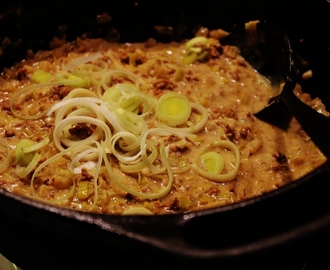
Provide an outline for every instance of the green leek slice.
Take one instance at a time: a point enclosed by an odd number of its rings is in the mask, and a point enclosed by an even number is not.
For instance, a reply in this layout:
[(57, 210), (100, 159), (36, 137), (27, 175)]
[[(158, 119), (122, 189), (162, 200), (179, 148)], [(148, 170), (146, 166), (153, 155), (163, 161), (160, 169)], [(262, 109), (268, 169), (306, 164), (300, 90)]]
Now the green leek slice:
[(67, 82), (66, 84), (72, 87), (76, 87), (87, 88), (89, 85), (88, 80), (82, 78), (71, 74), (69, 74), (66, 82)]
[(201, 158), (202, 162), (206, 168), (209, 172), (215, 174), (219, 174), (223, 171), (224, 167), (224, 159), (221, 154), (218, 153), (213, 151), (211, 151), (202, 155)]
[(39, 84), (49, 82), (51, 81), (51, 74), (49, 72), (42, 70), (38, 70), (34, 72), (31, 78), (33, 82)]
[(33, 169), (37, 166), (38, 163), (41, 159), (41, 155), (37, 153), (33, 154), (31, 161), (28, 163), (26, 167), (22, 167), (18, 165), (16, 168), (15, 172), (18, 177), (22, 178), (26, 176), (30, 173), (31, 173)]
[(208, 50), (210, 46), (210, 42), (207, 38), (202, 36), (198, 36), (198, 37), (193, 38), (188, 41), (185, 46), (186, 51), (183, 59), (183, 63), (187, 65), (193, 63), (198, 60), (202, 61), (207, 58), (208, 54)]
[(56, 74), (56, 78), (55, 76), (56, 81), (63, 83), (64, 85), (76, 88), (82, 87), (80, 88), (88, 88), (89, 86), (89, 81), (85, 79), (72, 74), (67, 72), (65, 73), (60, 73)]
[[(196, 162), (194, 162), (193, 166), (196, 171), (202, 176), (212, 181), (219, 182), (226, 182), (231, 181), (235, 179), (238, 173), (240, 162), (240, 153), (238, 148), (235, 144), (228, 140), (221, 140), (216, 142), (215, 142), (210, 145), (203, 148), (202, 148), (197, 156), (197, 158)], [(235, 158), (234, 164), (233, 165), (233, 169), (228, 172), (224, 173), (223, 173), (221, 169), (221, 173), (214, 173), (210, 171), (204, 170), (206, 169), (198, 165), (198, 161), (203, 159), (201, 158), (206, 154), (213, 151), (210, 151), (210, 149), (220, 148), (218, 147), (223, 148), (229, 150), (234, 154)], [(211, 168), (217, 166), (210, 165)], [(230, 161), (226, 161), (226, 163), (228, 162)], [(205, 167), (205, 162), (204, 165)]]
[(28, 152), (24, 149), (34, 146), (34, 142), (30, 140), (26, 139), (22, 140), (16, 145), (15, 152), (16, 159), (19, 165), (22, 166), (26, 166), (31, 162), (34, 157), (35, 153), (35, 151)]
[(18, 165), (17, 164), (16, 172), (17, 176), (22, 177), (20, 178), (24, 177), (30, 173), (37, 165), (41, 158), (41, 155), (37, 153), (37, 150), (42, 147), (49, 143), (49, 137), (46, 137), (45, 139), (38, 143), (34, 143), (33, 141), (26, 139), (20, 141), (17, 145), (15, 149), (15, 154)]
[(206, 45), (210, 44), (207, 38), (202, 36), (198, 36), (191, 39), (186, 43), (185, 48), (186, 50), (191, 51), (200, 52), (201, 50), (201, 48), (196, 46), (199, 44)]
[(43, 139), (43, 140), (38, 143), (33, 143), (29, 145), (31, 146), (25, 145), (27, 146), (22, 147), (22, 149), (21, 149), (24, 154), (27, 153), (34, 152), (38, 150), (40, 148), (48, 144), (50, 141), (49, 137), (48, 136)]
[(177, 126), (186, 123), (189, 118), (191, 114), (191, 105), (189, 100), (184, 95), (174, 92), (168, 92), (161, 96), (158, 100), (156, 104), (156, 115), (160, 121), (170, 126)]

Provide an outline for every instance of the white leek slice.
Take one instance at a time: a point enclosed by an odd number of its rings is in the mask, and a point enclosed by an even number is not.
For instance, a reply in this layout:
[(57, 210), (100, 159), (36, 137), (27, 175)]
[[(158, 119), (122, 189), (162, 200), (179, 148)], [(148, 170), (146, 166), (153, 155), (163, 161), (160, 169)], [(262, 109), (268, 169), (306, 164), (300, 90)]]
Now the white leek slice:
[(77, 172), (76, 168), (78, 168), (79, 172), (81, 172), (81, 167), (82, 167), (80, 163), (81, 159), (82, 161), (86, 161), (93, 162), (94, 165), (94, 163), (92, 160), (97, 157), (99, 156), (93, 154), (98, 154), (99, 151), (100, 150), (94, 147), (90, 147), (85, 150), (81, 152), (79, 152), (71, 162), (69, 166), (69, 168), (72, 172), (76, 173)]
[(144, 207), (138, 206), (133, 206), (135, 207), (131, 207), (123, 212), (122, 215), (153, 215), (153, 213), (148, 209)]
[[(111, 139), (111, 144), (114, 149), (116, 145), (119, 145), (120, 149), (124, 151), (133, 151), (141, 146), (141, 136), (138, 136), (132, 133), (124, 131), (122, 131), (114, 134)], [(122, 141), (119, 140), (122, 139)]]
[(49, 116), (54, 112), (55, 112), (60, 109), (63, 108), (60, 114), (57, 111), (57, 117), (63, 119), (67, 112), (68, 111), (75, 107), (85, 107), (89, 108), (94, 111), (97, 116), (101, 117), (101, 113), (98, 113), (99, 110), (96, 104), (103, 102), (97, 98), (87, 97), (77, 97), (75, 98), (65, 99), (51, 107), (48, 111), (46, 115)]
[(160, 151), (162, 162), (163, 162), (167, 172), (168, 178), (167, 184), (165, 188), (160, 188), (162, 189), (158, 192), (154, 193), (143, 193), (122, 184), (120, 180), (116, 177), (112, 170), (111, 166), (105, 152), (103, 150), (103, 159), (109, 175), (114, 182), (123, 190), (131, 194), (140, 198), (149, 199), (156, 199), (161, 198), (168, 194), (172, 188), (174, 176), (170, 165), (167, 159), (165, 154), (164, 145), (162, 145)]
[(147, 130), (147, 126), (146, 123), (142, 117), (133, 113), (126, 111), (121, 108), (112, 111), (117, 120), (125, 130), (133, 133), (134, 134), (139, 135), (143, 133), (143, 132)]
[(64, 65), (63, 70), (70, 71), (80, 66), (89, 62), (91, 62), (102, 57), (102, 54), (99, 52), (92, 54), (86, 56), (86, 55), (79, 57), (75, 59), (70, 62), (65, 66)]
[(95, 206), (97, 204), (98, 196), (98, 179), (101, 167), (101, 166), (103, 159), (103, 151), (101, 147), (102, 147), (100, 143), (96, 141), (95, 143), (97, 147), (98, 151), (98, 159), (96, 167), (94, 173), (93, 184), (94, 190), (94, 194), (93, 203), (90, 208), (91, 211)]
[(30, 140), (26, 139), (23, 139), (17, 144), (15, 150), (15, 154), (17, 162), (20, 166), (27, 166), (32, 160), (35, 154), (34, 152), (24, 152), (23, 149), (27, 147), (30, 147), (34, 145), (34, 142)]
[(71, 91), (70, 92), (63, 100), (71, 99), (72, 98), (83, 97), (87, 98), (85, 97), (97, 98), (97, 95), (93, 92), (90, 90), (83, 88), (76, 88)]
[(113, 77), (122, 77), (127, 79), (133, 82), (134, 85), (139, 86), (138, 76), (135, 74), (126, 70), (110, 70), (102, 76), (97, 86), (97, 93), (100, 99), (103, 95), (103, 91), (107, 91), (108, 89), (112, 87), (112, 81)]
[[(53, 140), (56, 148), (62, 152), (65, 148), (62, 146), (64, 145), (68, 147), (82, 144), (89, 145), (93, 144), (96, 141), (100, 141), (104, 135), (104, 140), (108, 146), (109, 145), (112, 134), (110, 129), (107, 124), (103, 121), (91, 117), (83, 116), (74, 116), (67, 118), (58, 123), (54, 130)], [(67, 126), (72, 126), (79, 123), (86, 123), (91, 124), (96, 126), (96, 127), (92, 134), (88, 137), (84, 139), (78, 140), (72, 140), (66, 136), (63, 132)]]
[[(33, 196), (37, 199), (44, 202), (54, 204), (59, 204), (70, 198), (74, 195), (75, 189), (75, 183), (76, 182), (72, 181), (72, 186), (69, 191), (69, 192), (66, 193), (66, 195), (59, 199), (43, 199), (38, 196), (35, 191), (34, 183), (35, 179), (40, 171), (48, 165), (55, 161), (57, 159), (61, 157), (66, 155), (70, 155), (76, 150), (75, 147), (69, 147), (46, 160), (37, 167), (36, 168), (33, 173), (31, 177), (30, 185), (30, 189)], [(80, 147), (79, 145), (78, 148)]]
[[(120, 167), (124, 172), (129, 173), (139, 172), (140, 171), (147, 167), (152, 169), (151, 170), (156, 173), (160, 173), (164, 171), (165, 170), (159, 169), (154, 169), (152, 168), (157, 168), (152, 165), (156, 159), (158, 155), (158, 151), (156, 147), (152, 144), (149, 141), (147, 144), (147, 148), (150, 149), (150, 154), (145, 157), (141, 156), (143, 155), (142, 149), (136, 156), (140, 158), (135, 160), (139, 161), (135, 163), (126, 162), (128, 161), (122, 159), (118, 159), (122, 162), (119, 163)], [(146, 163), (146, 159), (148, 160)]]
[(63, 83), (59, 82), (49, 82), (47, 83), (43, 83), (30, 86), (26, 87), (22, 89), (14, 95), (10, 101), (10, 108), (12, 113), (16, 118), (23, 119), (32, 119), (30, 120), (38, 119), (42, 117), (47, 113), (47, 109), (44, 111), (39, 112), (35, 115), (23, 115), (18, 112), (15, 108), (15, 105), (18, 99), (23, 96), (31, 92), (39, 90), (45, 90), (45, 89), (49, 90), (51, 87), (60, 85)]

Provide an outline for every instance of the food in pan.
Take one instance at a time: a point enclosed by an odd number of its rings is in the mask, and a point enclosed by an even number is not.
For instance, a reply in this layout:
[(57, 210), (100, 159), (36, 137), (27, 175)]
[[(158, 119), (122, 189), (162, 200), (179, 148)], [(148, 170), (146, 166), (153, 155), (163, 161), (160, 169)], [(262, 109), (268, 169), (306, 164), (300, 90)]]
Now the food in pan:
[[(265, 106), (275, 90), (271, 83), (249, 65), (234, 46), (223, 46), (219, 38), (224, 35), (223, 31), (211, 31), (204, 29), (193, 39), (180, 43), (161, 44), (152, 39), (144, 43), (134, 44), (111, 43), (101, 39), (79, 38), (73, 42), (64, 42), (48, 51), (30, 52), (25, 60), (10, 68), (3, 71), (0, 80), (0, 140), (1, 146), (0, 187), (14, 193), (48, 203), (77, 210), (111, 214), (162, 214), (188, 212), (231, 204), (269, 192), (297, 179), (324, 163), (326, 159), (293, 118), (288, 129), (284, 130), (259, 120), (252, 114)], [(298, 85), (295, 91), (304, 101), (322, 112), (327, 113), (320, 99), (311, 99)]]

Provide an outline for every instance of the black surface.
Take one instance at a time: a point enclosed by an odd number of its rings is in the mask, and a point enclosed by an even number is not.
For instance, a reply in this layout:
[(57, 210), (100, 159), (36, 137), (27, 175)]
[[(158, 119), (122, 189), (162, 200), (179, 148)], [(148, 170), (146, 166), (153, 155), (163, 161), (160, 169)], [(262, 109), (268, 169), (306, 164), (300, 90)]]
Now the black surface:
[[(159, 269), (178, 268), (178, 264), (187, 268), (255, 269), (315, 269), (326, 262), (330, 235), (330, 169), (325, 165), (298, 181), (262, 197), (226, 207), (191, 214), (148, 217), (104, 216), (80, 213), (36, 203), (0, 190), (0, 252), (25, 270), (46, 269), (95, 269), (99, 268), (122, 269), (139, 266), (149, 269)], [(36, 50), (48, 48), (48, 43), (54, 35), (72, 40), (83, 33), (91, 37), (101, 36), (110, 39), (117, 37), (115, 29), (119, 31), (121, 41), (143, 41), (152, 36), (164, 41), (192, 36), (193, 30), (200, 26), (221, 27), (229, 30), (234, 24), (254, 19), (265, 19), (279, 23), (287, 31), (297, 58), (303, 57), (301, 69), (312, 68), (315, 75), (313, 79), (302, 84), (314, 95), (320, 96), (326, 104), (330, 104), (330, 91), (327, 91), (329, 71), (329, 1), (260, 1), (138, 1), (96, 1), (77, 4), (60, 0), (55, 2), (39, 1), (2, 1), (0, 5), (0, 36), (3, 52), (0, 58), (1, 69), (25, 57), (27, 49)], [(170, 36), (159, 35), (154, 30), (153, 25), (175, 28)], [(113, 18), (110, 22), (103, 23), (97, 22), (97, 15), (106, 12)]]

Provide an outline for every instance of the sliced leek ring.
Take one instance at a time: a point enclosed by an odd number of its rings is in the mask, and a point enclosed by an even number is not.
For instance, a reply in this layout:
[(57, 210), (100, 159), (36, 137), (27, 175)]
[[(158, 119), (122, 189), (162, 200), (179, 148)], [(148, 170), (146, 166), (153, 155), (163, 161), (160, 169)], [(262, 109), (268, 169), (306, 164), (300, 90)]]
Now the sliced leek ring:
[(15, 149), (15, 154), (17, 162), (20, 166), (26, 166), (31, 162), (34, 157), (35, 153), (34, 151), (29, 151), (31, 152), (24, 151), (25, 148), (28, 148), (34, 146), (34, 142), (30, 140), (26, 139), (22, 139), (17, 145)]
[(51, 81), (51, 74), (49, 72), (42, 70), (38, 70), (34, 72), (31, 78), (33, 82), (39, 84), (49, 82)]
[(202, 163), (203, 163), (207, 170), (208, 171), (211, 173), (215, 174), (219, 174), (223, 171), (224, 167), (224, 159), (222, 155), (216, 152), (212, 151), (208, 152), (207, 152), (201, 156)]
[(158, 100), (156, 104), (156, 115), (160, 121), (170, 126), (177, 126), (186, 123), (189, 118), (191, 114), (191, 106), (190, 102), (187, 97), (183, 95), (176, 92), (167, 92), (161, 96)]
[[(197, 156), (197, 160), (194, 162), (193, 166), (196, 171), (202, 176), (212, 181), (219, 182), (227, 182), (231, 181), (235, 179), (238, 173), (240, 161), (240, 155), (238, 147), (235, 144), (228, 140), (222, 140), (214, 143), (210, 145), (205, 147), (201, 150)], [(217, 148), (218, 147), (225, 148), (233, 152), (235, 156), (234, 168), (230, 171), (227, 173), (214, 173), (206, 170), (202, 167), (198, 165), (199, 162), (202, 156), (211, 149)]]

